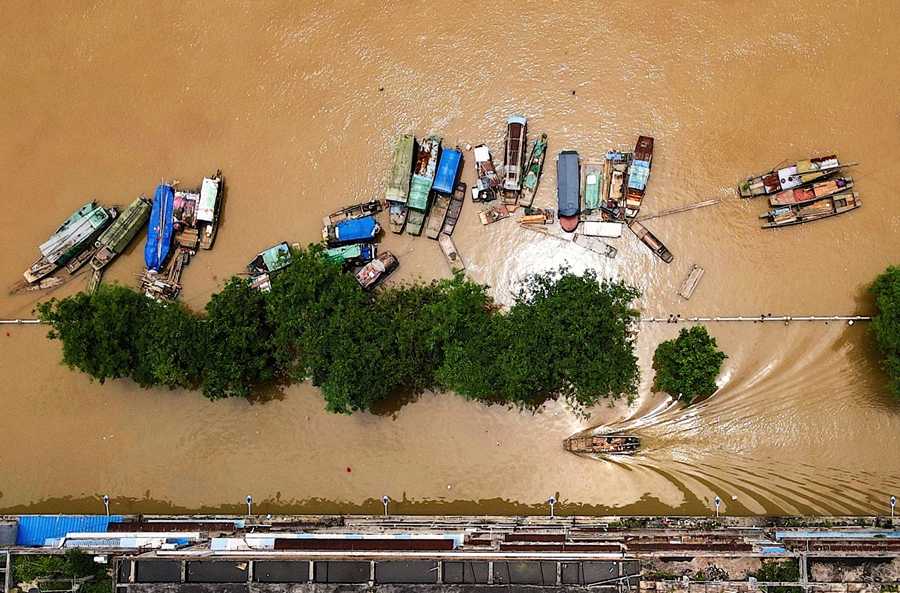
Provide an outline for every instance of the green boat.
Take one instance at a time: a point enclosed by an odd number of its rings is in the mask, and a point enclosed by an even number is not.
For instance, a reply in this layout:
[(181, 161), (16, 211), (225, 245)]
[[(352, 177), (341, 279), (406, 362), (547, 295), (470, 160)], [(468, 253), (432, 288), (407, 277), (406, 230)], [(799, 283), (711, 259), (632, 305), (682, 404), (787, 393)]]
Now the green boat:
[(583, 181), (584, 191), (584, 211), (588, 212), (596, 210), (600, 207), (601, 193), (601, 187), (603, 179), (603, 162), (584, 162), (582, 168), (584, 177)]
[(98, 250), (89, 263), (96, 272), (100, 270), (125, 249), (140, 229), (149, 219), (151, 211), (151, 202), (143, 196), (139, 196), (128, 207), (99, 237), (95, 245)]
[(362, 266), (376, 257), (376, 246), (373, 244), (353, 244), (327, 249), (319, 253), (325, 262), (350, 266)]
[(97, 206), (93, 201), (84, 205), (59, 226), (55, 232), (39, 247), (43, 256), (22, 274), (28, 283), (33, 283), (50, 274), (59, 267), (64, 265), (89, 245), (96, 237), (111, 221), (111, 214), (103, 207)]
[(415, 139), (413, 135), (405, 134), (399, 136), (392, 164), (385, 197), (389, 204), (391, 230), (397, 234), (402, 233), (406, 221), (407, 209), (406, 204), (409, 197), (412, 167), (415, 150)]
[(533, 141), (527, 162), (528, 162), (526, 173), (523, 179), (521, 195), (519, 199), (519, 204), (525, 207), (531, 207), (539, 182), (547, 150), (547, 134), (542, 134), (541, 139)]
[(407, 204), (409, 209), (406, 227), (409, 234), (414, 235), (420, 235), (425, 221), (425, 216), (430, 204), (431, 191), (435, 176), (440, 153), (441, 137), (428, 137), (420, 142), (411, 182), (409, 197)]

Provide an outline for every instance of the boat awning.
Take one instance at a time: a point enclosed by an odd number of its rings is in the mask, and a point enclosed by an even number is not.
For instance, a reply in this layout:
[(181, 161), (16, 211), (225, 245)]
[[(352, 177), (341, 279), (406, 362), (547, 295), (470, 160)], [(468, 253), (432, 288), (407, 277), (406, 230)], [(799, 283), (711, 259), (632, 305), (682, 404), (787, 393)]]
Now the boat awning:
[(441, 193), (448, 194), (452, 193), (458, 174), (463, 154), (459, 151), (451, 149), (444, 149), (441, 155), (433, 187), (434, 191)]
[(219, 184), (218, 180), (208, 178), (204, 178), (202, 183), (196, 217), (198, 221), (210, 222), (214, 222), (215, 208), (218, 194)]
[(482, 145), (474, 148), (474, 157), (476, 161), (480, 162), (491, 161), (491, 156), (488, 147)]
[(336, 225), (336, 235), (338, 240), (342, 242), (355, 241), (374, 238), (377, 233), (377, 224), (372, 216), (359, 218), (341, 222)]

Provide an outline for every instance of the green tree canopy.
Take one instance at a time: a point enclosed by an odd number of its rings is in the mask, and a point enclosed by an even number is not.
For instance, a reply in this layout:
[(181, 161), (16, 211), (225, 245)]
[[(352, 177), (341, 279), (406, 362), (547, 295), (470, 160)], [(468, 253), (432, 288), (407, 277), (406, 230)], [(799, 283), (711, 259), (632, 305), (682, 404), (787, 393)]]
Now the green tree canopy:
[(889, 377), (888, 389), (896, 396), (900, 396), (900, 267), (890, 266), (885, 272), (878, 276), (868, 290), (875, 294), (878, 311), (873, 320), (871, 327), (875, 337), (876, 343), (883, 356), (882, 364)]
[(715, 381), (727, 356), (718, 350), (715, 338), (711, 337), (704, 326), (697, 325), (689, 329), (682, 328), (677, 339), (663, 342), (657, 347), (654, 356), (654, 363), (657, 368), (655, 388), (677, 397), (688, 404), (695, 396), (706, 396), (712, 394), (717, 388)]

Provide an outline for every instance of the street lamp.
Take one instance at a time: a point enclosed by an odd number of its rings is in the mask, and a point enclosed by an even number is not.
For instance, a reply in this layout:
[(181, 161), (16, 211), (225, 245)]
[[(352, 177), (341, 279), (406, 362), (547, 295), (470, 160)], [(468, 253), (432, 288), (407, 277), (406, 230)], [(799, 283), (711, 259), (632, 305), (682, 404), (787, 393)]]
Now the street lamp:
[(108, 516), (110, 515), (109, 506), (109, 497), (105, 494), (102, 499), (105, 506), (106, 514)]
[(891, 511), (891, 517), (894, 518), (894, 508), (896, 504), (897, 500), (895, 496), (892, 495), (890, 499)]
[(716, 518), (719, 518), (719, 508), (721, 501), (721, 500), (718, 495), (717, 495), (714, 500), (716, 509)]
[(384, 495), (382, 499), (382, 502), (384, 506), (384, 516), (388, 518), (388, 506), (389, 500), (388, 496)]
[(246, 501), (248, 509), (247, 515), (250, 516), (251, 514), (251, 510), (252, 498), (249, 494), (246, 498)]
[(549, 499), (550, 509), (550, 515), (551, 519), (554, 518), (554, 507), (557, 501), (556, 500), (552, 495)]

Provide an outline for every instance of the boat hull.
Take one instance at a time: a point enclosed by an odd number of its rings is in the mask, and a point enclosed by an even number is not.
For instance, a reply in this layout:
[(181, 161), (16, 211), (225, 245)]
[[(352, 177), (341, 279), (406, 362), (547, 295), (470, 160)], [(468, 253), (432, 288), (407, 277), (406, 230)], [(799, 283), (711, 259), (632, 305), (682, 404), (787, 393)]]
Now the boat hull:
[(463, 182), (458, 182), (451, 197), (451, 199), (442, 229), (442, 234), (452, 235), (461, 213), (461, 209), (465, 199), (467, 189), (467, 185)]
[(91, 260), (90, 265), (95, 270), (100, 270), (126, 248), (150, 217), (152, 205), (145, 197), (139, 196), (129, 206), (99, 237), (96, 243), (97, 251)]
[(450, 236), (442, 233), (439, 237), (438, 242), (447, 262), (453, 272), (465, 270), (464, 262), (459, 254), (455, 245)]
[(574, 436), (564, 440), (563, 445), (565, 450), (573, 453), (584, 454), (619, 455), (626, 455), (633, 454), (640, 450), (642, 445), (640, 437), (633, 435), (608, 434), (610, 435), (580, 436)]

